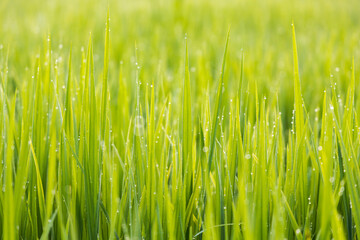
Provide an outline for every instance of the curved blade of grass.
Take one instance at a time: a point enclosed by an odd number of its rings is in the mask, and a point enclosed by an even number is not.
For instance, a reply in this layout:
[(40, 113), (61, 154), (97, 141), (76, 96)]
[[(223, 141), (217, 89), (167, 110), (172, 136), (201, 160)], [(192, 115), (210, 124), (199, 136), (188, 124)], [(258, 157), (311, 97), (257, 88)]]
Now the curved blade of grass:
[(16, 206), (14, 204), (13, 178), (13, 160), (14, 136), (13, 129), (15, 121), (15, 108), (16, 96), (13, 104), (10, 108), (10, 112), (8, 121), (7, 138), (6, 156), (5, 161), (6, 161), (5, 178), (5, 194), (3, 206), (4, 210), (3, 221), (4, 224), (3, 229), (3, 238), (6, 239), (15, 240), (17, 235), (15, 228), (15, 210)]
[(188, 51), (188, 47), (187, 38), (185, 38), (185, 73), (183, 85), (183, 122), (182, 120), (183, 128), (182, 136), (183, 138), (183, 160), (182, 162), (184, 171), (185, 169), (185, 163), (189, 164), (187, 165), (191, 167), (192, 167), (191, 159), (192, 141), (192, 128), (191, 105), (191, 98), (190, 81), (189, 66)]
[(219, 122), (220, 115), (221, 111), (222, 100), (224, 83), (223, 82), (225, 67), (226, 57), (228, 45), (230, 30), (230, 28), (227, 34), (224, 52), (223, 57), (219, 82), (217, 90), (216, 102), (215, 105), (212, 121), (212, 129), (211, 140), (209, 148), (210, 152), (209, 151), (208, 162), (208, 171), (209, 173), (211, 169), (211, 165), (214, 153), (215, 147), (217, 129)]
[(35, 166), (36, 173), (37, 191), (38, 198), (39, 204), (39, 208), (40, 213), (41, 221), (44, 221), (45, 219), (45, 203), (44, 192), (41, 177), (38, 162), (33, 145), (31, 141), (29, 141), (32, 154)]

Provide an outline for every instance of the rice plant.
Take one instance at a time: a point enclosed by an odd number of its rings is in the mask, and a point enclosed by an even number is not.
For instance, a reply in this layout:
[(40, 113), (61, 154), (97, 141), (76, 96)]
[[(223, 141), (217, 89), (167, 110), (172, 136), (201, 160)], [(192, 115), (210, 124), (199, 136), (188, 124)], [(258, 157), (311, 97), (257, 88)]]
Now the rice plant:
[(360, 170), (359, 166), (360, 140), (359, 102), (356, 72), (360, 46), (360, 19), (357, 12), (360, 3), (353, 1), (306, 1), (286, 3), (275, 0), (261, 2), (211, 1), (116, 1), (43, 1), (5, 0), (0, 3), (0, 123), (0, 234), (3, 239), (358, 239), (360, 235)]

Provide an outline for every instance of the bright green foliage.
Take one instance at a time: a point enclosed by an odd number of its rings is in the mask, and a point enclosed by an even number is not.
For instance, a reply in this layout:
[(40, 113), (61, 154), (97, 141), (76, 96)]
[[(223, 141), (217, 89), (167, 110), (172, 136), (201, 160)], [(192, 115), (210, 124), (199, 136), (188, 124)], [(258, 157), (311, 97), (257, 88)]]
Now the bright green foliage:
[(168, 1), (162, 0), (108, 1), (80, 0), (48, 1), (2, 0), (0, 4), (0, 213), (0, 239), (290, 239), (360, 239), (360, 166), (360, 105), (357, 86), (357, 61), (359, 57), (360, 35), (359, 1), (263, 1)]

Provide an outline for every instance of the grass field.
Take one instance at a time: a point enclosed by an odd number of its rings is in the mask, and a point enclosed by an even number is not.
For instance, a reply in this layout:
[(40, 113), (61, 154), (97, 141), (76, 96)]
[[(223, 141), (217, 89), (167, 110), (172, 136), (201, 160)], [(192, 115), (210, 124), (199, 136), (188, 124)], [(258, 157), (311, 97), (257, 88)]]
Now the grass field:
[(353, 0), (286, 1), (274, 0), (193, 0), (116, 1), (74, 0), (0, 0), (0, 239), (299, 239), (360, 239), (360, 102), (358, 82), (360, 51), (360, 2)]

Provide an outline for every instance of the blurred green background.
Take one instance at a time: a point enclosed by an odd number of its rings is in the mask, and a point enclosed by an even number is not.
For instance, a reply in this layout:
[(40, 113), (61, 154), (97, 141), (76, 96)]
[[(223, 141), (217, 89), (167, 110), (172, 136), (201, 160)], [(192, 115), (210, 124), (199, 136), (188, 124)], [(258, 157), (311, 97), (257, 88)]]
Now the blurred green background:
[[(344, 92), (350, 79), (352, 58), (355, 57), (355, 65), (358, 66), (360, 35), (360, 1), (315, 1), (311, 0), (299, 1), (237, 1), (231, 0), (165, 1), (161, 0), (149, 1), (136, 0), (132, 1), (91, 1), (77, 0), (49, 1), (1, 0), (0, 5), (0, 41), (3, 57), (9, 45), (9, 77), (12, 82), (12, 88), (20, 88), (24, 78), (28, 78), (32, 73), (35, 56), (43, 51), (46, 45), (47, 34), (51, 34), (53, 55), (53, 61), (57, 61), (61, 71), (66, 72), (66, 60), (72, 44), (74, 59), (74, 76), (80, 76), (81, 50), (85, 48), (91, 31), (93, 37), (94, 47), (95, 73), (101, 74), (103, 58), (105, 19), (108, 6), (110, 10), (111, 20), (110, 72), (109, 76), (112, 89), (118, 89), (118, 76), (121, 63), (124, 70), (123, 74), (130, 89), (135, 93), (135, 82), (136, 60), (141, 68), (140, 77), (142, 82), (161, 82), (158, 97), (172, 96), (172, 101), (180, 101), (184, 56), (184, 36), (188, 35), (193, 102), (205, 95), (208, 87), (213, 95), (220, 70), (220, 64), (227, 32), (230, 27), (229, 52), (225, 75), (226, 93), (229, 98), (233, 97), (238, 87), (242, 51), (245, 57), (245, 79), (250, 83), (250, 96), (253, 95), (254, 84), (257, 83), (260, 96), (267, 96), (271, 103), (275, 101), (275, 93), (279, 93), (279, 105), (284, 117), (289, 120), (291, 115), (293, 98), (293, 70), (291, 40), (291, 24), (294, 20), (296, 29), (302, 90), (305, 103), (312, 110), (320, 105), (323, 89), (330, 87), (331, 78), (338, 83), (338, 89)], [(116, 96), (116, 90), (111, 95)]]

